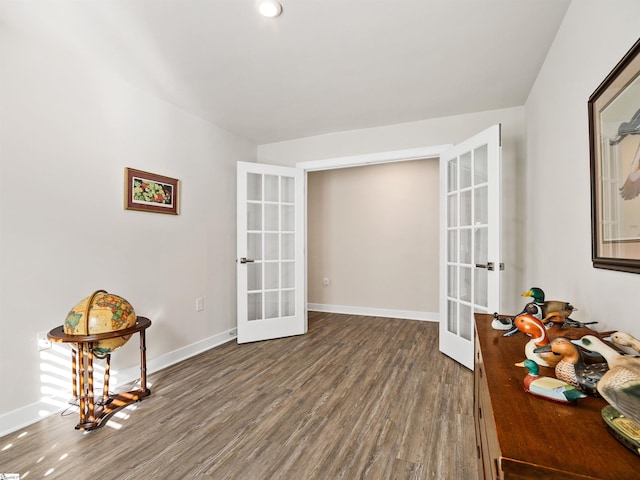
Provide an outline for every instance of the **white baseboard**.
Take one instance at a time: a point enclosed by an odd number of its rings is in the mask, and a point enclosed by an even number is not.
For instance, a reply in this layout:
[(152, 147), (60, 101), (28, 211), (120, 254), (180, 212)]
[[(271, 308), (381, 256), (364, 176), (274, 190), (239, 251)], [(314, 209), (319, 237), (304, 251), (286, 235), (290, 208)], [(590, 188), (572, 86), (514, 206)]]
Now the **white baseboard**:
[(308, 310), (311, 311), (369, 316), (378, 317), (393, 318), (439, 322), (439, 312), (425, 312), (374, 308), (353, 306), (335, 305), (308, 303)]
[[(210, 349), (236, 339), (236, 329), (234, 328), (207, 338), (200, 341), (154, 358), (147, 361), (147, 374), (151, 374)], [(42, 400), (0, 415), (0, 437), (16, 431), (34, 423), (50, 415), (62, 411), (59, 405), (51, 405)], [(120, 386), (133, 382), (140, 378), (140, 366), (134, 366), (117, 372), (114, 376), (117, 380), (116, 390)]]

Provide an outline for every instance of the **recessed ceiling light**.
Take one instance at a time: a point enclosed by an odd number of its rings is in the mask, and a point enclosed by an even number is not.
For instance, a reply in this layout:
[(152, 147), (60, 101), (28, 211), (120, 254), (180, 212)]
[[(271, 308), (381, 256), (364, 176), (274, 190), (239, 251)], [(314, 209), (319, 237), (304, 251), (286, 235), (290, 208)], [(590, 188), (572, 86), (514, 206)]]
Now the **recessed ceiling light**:
[(264, 16), (270, 18), (279, 16), (282, 12), (282, 5), (278, 1), (274, 0), (260, 0), (257, 6), (259, 13)]

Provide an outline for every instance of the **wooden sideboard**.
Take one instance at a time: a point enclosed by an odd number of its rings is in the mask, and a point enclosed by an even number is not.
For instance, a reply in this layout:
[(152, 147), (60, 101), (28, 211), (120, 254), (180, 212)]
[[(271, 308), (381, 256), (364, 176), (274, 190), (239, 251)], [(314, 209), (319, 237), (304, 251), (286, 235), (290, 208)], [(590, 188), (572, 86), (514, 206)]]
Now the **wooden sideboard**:
[[(590, 397), (582, 400), (575, 406), (562, 405), (536, 398), (524, 392), (523, 381), (527, 370), (514, 364), (524, 359), (524, 347), (529, 338), (521, 333), (508, 337), (501, 336), (504, 332), (491, 329), (492, 315), (475, 314), (476, 332), (475, 359), (474, 408), (479, 477), (489, 480), (500, 479), (582, 479), (622, 480), (629, 479), (640, 479), (640, 458), (614, 439), (606, 429), (600, 413), (606, 402), (600, 398)], [(541, 366), (539, 375), (554, 376), (553, 369)]]

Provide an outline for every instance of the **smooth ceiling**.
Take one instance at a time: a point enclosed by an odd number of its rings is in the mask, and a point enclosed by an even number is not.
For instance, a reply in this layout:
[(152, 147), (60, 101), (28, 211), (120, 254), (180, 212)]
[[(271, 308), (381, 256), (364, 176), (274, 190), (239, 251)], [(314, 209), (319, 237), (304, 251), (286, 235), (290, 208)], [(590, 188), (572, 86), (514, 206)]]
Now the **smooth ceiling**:
[(281, 0), (285, 11), (279, 18), (267, 19), (257, 15), (254, 0), (0, 0), (0, 26), (27, 30), (60, 41), (100, 67), (108, 69), (126, 81), (235, 134), (261, 144), (340, 131), (523, 105), (571, 0)]

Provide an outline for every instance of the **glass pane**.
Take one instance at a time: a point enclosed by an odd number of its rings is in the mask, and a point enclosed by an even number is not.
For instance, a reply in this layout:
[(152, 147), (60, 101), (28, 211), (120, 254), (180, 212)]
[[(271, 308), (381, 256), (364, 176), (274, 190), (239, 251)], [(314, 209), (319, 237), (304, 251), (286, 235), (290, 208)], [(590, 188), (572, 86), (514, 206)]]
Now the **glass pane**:
[(472, 269), (468, 267), (460, 267), (459, 271), (460, 277), (460, 299), (464, 301), (471, 302), (472, 298)]
[(486, 264), (488, 260), (488, 231), (487, 227), (475, 228), (474, 255), (475, 263)]
[(450, 262), (457, 262), (457, 255), (458, 251), (457, 240), (457, 230), (448, 230), (448, 256), (447, 260)]
[(448, 197), (447, 201), (448, 203), (447, 207), (448, 211), (448, 227), (454, 227), (458, 225), (458, 219), (457, 214), (458, 210), (457, 205), (457, 194), (453, 194)]
[(295, 262), (285, 262), (281, 264), (282, 271), (281, 282), (281, 288), (295, 288)]
[(248, 293), (248, 319), (249, 321), (262, 319), (262, 293)]
[(247, 258), (255, 260), (262, 260), (262, 233), (247, 233)]
[(471, 225), (472, 204), (472, 200), (471, 191), (460, 192), (460, 226), (466, 226)]
[(282, 316), (291, 316), (295, 315), (295, 296), (293, 290), (282, 291)]
[(486, 186), (475, 189), (474, 194), (475, 198), (474, 209), (474, 221), (475, 225), (481, 224), (486, 225), (488, 222), (488, 188)]
[(247, 230), (262, 230), (262, 204), (248, 203), (247, 206)]
[(471, 253), (472, 255), (472, 233), (471, 229), (460, 229), (460, 263), (471, 264), (472, 262)]
[(488, 182), (488, 162), (487, 145), (484, 145), (474, 150), (474, 183), (475, 185)]
[(286, 234), (282, 234), (282, 246), (281, 259), (286, 260), (295, 260), (295, 234)]
[(279, 289), (279, 263), (265, 263), (265, 289)]
[(262, 264), (258, 263), (247, 263), (247, 288), (249, 291), (262, 290)]
[(290, 203), (294, 203), (295, 199), (295, 179), (292, 177), (281, 177), (281, 202)]
[(294, 231), (295, 221), (294, 212), (295, 214), (295, 207), (291, 205), (281, 205), (281, 212), (282, 216), (281, 231)]
[(475, 291), (474, 302), (475, 304), (483, 307), (487, 307), (488, 297), (488, 270), (484, 269), (474, 269), (475, 281), (475, 286), (474, 284)]
[(247, 178), (247, 200), (262, 201), (262, 174), (248, 173)]
[(265, 317), (266, 319), (279, 317), (279, 298), (280, 294), (279, 290), (274, 292), (265, 292)]
[(471, 152), (468, 152), (460, 156), (460, 189), (467, 188), (471, 186), (472, 172), (472, 165), (471, 163), (472, 159)]
[(265, 233), (265, 239), (264, 256), (265, 260), (279, 260), (279, 234), (275, 233)]
[(471, 340), (472, 326), (473, 325), (472, 321), (473, 317), (471, 308), (467, 305), (459, 304), (459, 315), (460, 313), (459, 322), (459, 335), (463, 338), (467, 340)]
[(451, 192), (457, 190), (457, 158), (449, 160), (447, 165), (448, 169), (448, 192)]
[(457, 325), (457, 303), (453, 301), (449, 300), (447, 303), (447, 330), (452, 333), (457, 335), (458, 330)]
[(448, 266), (448, 276), (447, 297), (458, 298), (457, 279), (457, 271), (458, 267), (454, 266)]
[(265, 230), (270, 231), (279, 231), (279, 209), (278, 205), (267, 204), (264, 205), (265, 211)]
[(275, 201), (275, 202), (279, 201), (279, 177), (272, 175), (265, 175), (265, 201)]

